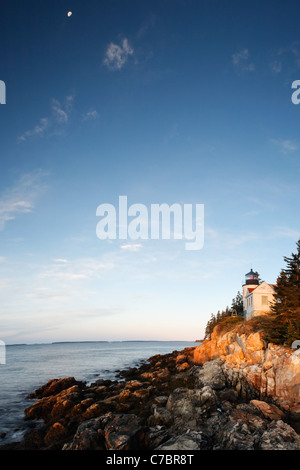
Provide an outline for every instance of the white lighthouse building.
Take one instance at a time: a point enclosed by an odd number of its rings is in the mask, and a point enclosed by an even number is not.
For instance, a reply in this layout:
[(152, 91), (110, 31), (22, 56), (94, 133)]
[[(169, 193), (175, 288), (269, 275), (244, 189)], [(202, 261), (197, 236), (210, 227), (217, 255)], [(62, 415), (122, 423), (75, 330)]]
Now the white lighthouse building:
[(249, 319), (255, 316), (267, 314), (270, 312), (272, 301), (273, 303), (275, 291), (273, 284), (269, 284), (264, 281), (260, 282), (259, 278), (259, 274), (251, 269), (250, 272), (245, 275), (245, 284), (243, 284), (243, 305), (245, 318)]

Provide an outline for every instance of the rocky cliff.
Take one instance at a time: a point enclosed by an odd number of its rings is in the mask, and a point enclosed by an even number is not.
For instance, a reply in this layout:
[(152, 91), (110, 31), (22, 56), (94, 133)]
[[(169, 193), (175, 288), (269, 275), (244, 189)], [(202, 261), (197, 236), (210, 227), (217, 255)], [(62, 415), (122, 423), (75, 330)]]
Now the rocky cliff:
[(218, 358), (222, 361), (222, 368), (228, 382), (242, 393), (247, 394), (250, 389), (257, 390), (259, 398), (266, 398), (278, 403), (283, 408), (300, 417), (300, 349), (295, 350), (272, 344), (265, 345), (262, 332), (243, 332), (243, 327), (237, 327), (230, 331), (222, 333), (221, 328), (216, 326), (210, 338), (194, 349), (194, 362), (200, 365), (208, 361)]
[(223, 334), (216, 328), (209, 340), (204, 341), (202, 345), (169, 354), (153, 356), (136, 368), (120, 371), (118, 379), (113, 381), (100, 379), (89, 385), (72, 378), (52, 379), (27, 398), (34, 401), (25, 411), (26, 420), (31, 422), (33, 427), (24, 437), (22, 442), (0, 446), (0, 450), (151, 450), (300, 450), (300, 411), (299, 406), (300, 352), (265, 344), (260, 333), (246, 333), (239, 329)]

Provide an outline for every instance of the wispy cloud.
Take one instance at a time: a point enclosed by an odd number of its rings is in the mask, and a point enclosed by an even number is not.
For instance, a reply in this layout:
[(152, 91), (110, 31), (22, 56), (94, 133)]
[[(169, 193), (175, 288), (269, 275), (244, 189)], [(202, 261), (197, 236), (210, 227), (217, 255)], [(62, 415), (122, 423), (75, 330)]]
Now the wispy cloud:
[(46, 187), (45, 183), (43, 179), (45, 175), (41, 170), (36, 172), (23, 175), (15, 185), (5, 191), (0, 198), (0, 230), (3, 230), (7, 222), (15, 219), (20, 214), (28, 213), (33, 211), (35, 206), (36, 201), (44, 191)]
[(271, 59), (270, 64), (270, 68), (273, 73), (278, 74), (283, 71), (287, 63), (289, 68), (294, 67), (298, 69), (300, 66), (300, 46), (298, 40), (292, 43), (285, 46), (281, 47), (273, 53), (272, 61)]
[(82, 120), (85, 121), (89, 121), (96, 120), (98, 117), (98, 112), (95, 110), (91, 110), (87, 112), (83, 115)]
[(139, 251), (142, 247), (142, 245), (140, 244), (126, 244), (121, 246), (121, 249), (128, 251)]
[(299, 148), (298, 144), (294, 141), (287, 139), (271, 139), (271, 143), (276, 146), (281, 153), (286, 154), (292, 153), (298, 150)]
[(146, 21), (143, 22), (140, 28), (137, 33), (137, 37), (139, 38), (143, 37), (151, 31), (155, 26), (157, 21), (157, 17), (153, 14), (150, 14)]
[(272, 211), (276, 209), (276, 205), (275, 203), (265, 199), (266, 198), (260, 198), (251, 196), (246, 199), (252, 204), (250, 205), (259, 209), (259, 210), (268, 211)]
[(290, 239), (295, 240), (299, 240), (300, 236), (300, 231), (289, 227), (281, 226), (279, 227), (277, 227), (274, 231), (274, 235), (277, 237), (281, 237)]
[(0, 280), (0, 290), (6, 290), (12, 282), (12, 280), (10, 279), (3, 278), (1, 279)]
[(255, 70), (255, 66), (250, 60), (249, 50), (245, 48), (237, 52), (232, 55), (232, 62), (236, 69), (240, 71), (248, 71), (250, 72)]
[(275, 74), (279, 74), (282, 70), (282, 62), (280, 60), (276, 59), (275, 59), (270, 62), (270, 67), (271, 71)]
[(64, 123), (68, 122), (70, 114), (72, 110), (74, 98), (73, 95), (68, 95), (65, 99), (64, 104), (60, 103), (57, 99), (52, 99), (51, 107), (52, 113), (54, 120), (55, 121), (59, 123)]
[(104, 60), (104, 64), (111, 70), (121, 70), (126, 63), (130, 55), (134, 54), (134, 50), (129, 44), (127, 38), (124, 38), (121, 45), (110, 43), (106, 51)]
[(67, 123), (69, 120), (70, 115), (72, 111), (74, 99), (74, 95), (67, 95), (62, 104), (59, 100), (54, 98), (51, 100), (50, 115), (46, 117), (40, 119), (37, 125), (21, 134), (18, 138), (18, 142), (23, 142), (32, 137), (38, 136), (42, 138), (51, 127), (52, 129), (56, 126), (60, 126)]
[(49, 118), (42, 118), (37, 125), (36, 125), (31, 129), (26, 131), (18, 137), (19, 142), (20, 141), (24, 141), (31, 137), (36, 136), (43, 136), (45, 132), (48, 128), (50, 124)]
[(53, 263), (42, 270), (39, 276), (41, 279), (50, 278), (56, 281), (73, 281), (85, 279), (91, 279), (115, 267), (113, 262), (106, 262), (102, 260), (98, 260), (93, 258), (85, 258), (73, 260), (68, 260), (64, 258), (55, 259)]

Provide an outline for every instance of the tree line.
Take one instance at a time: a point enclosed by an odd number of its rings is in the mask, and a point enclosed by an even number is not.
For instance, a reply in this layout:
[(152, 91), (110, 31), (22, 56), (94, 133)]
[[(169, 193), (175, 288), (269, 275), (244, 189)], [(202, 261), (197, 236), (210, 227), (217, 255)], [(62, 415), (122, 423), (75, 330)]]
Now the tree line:
[[(240, 318), (243, 317), (243, 297), (239, 290), (236, 296), (232, 301), (231, 308), (227, 306), (225, 310), (219, 311), (215, 314), (211, 313), (211, 317), (206, 326), (205, 333), (205, 338), (209, 337), (213, 330), (216, 325), (224, 322), (228, 318), (235, 318), (236, 316)], [(231, 323), (236, 323), (236, 320)]]

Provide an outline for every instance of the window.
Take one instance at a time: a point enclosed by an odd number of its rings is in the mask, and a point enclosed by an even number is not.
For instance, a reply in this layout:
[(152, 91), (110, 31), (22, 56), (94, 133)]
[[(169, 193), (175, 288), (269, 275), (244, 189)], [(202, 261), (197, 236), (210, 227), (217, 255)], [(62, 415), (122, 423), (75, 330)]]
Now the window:
[(262, 305), (268, 305), (268, 296), (262, 296)]

